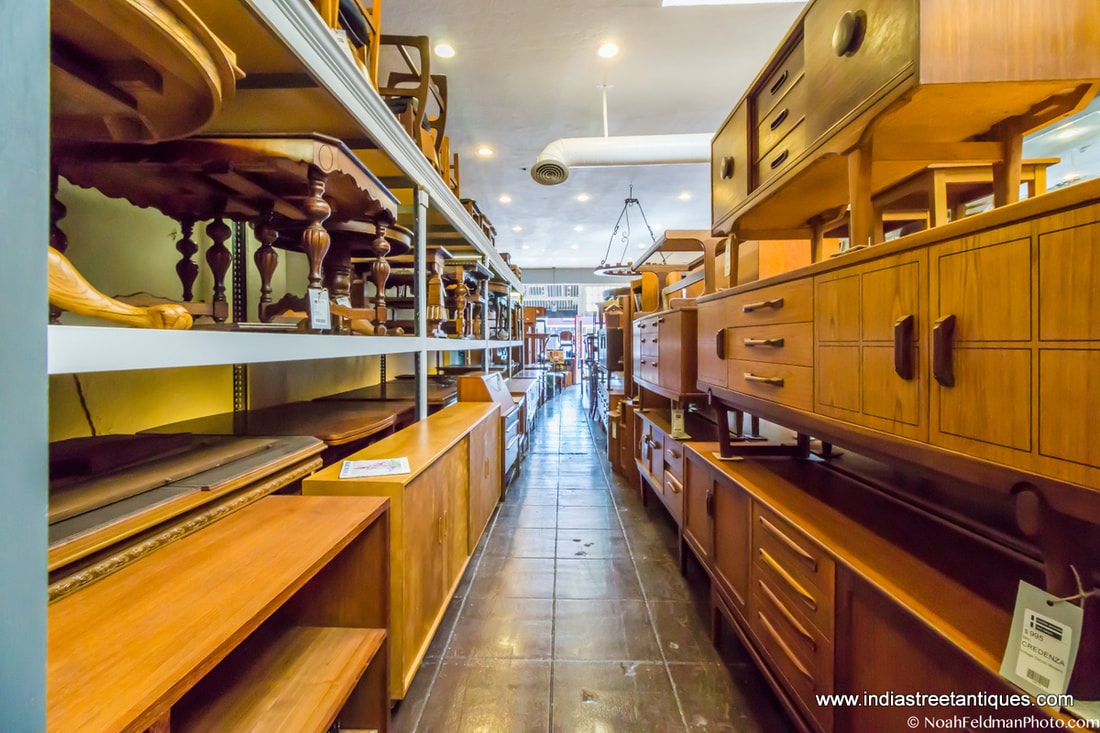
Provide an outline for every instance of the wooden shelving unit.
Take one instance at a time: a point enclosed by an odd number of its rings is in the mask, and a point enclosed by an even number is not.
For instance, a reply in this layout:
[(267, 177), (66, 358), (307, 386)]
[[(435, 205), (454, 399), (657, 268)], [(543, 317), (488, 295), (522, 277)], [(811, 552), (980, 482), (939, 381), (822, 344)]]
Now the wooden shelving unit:
[(385, 729), (387, 718), (389, 504), (384, 498), (269, 496), (49, 606), (47, 731), (140, 731), (171, 718), (171, 730), (325, 731), (338, 716), (350, 726)]

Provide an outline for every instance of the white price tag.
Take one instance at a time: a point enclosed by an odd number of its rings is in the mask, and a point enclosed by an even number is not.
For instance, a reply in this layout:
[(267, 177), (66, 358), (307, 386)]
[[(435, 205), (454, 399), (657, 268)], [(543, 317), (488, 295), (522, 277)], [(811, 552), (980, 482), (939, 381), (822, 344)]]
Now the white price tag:
[(350, 297), (346, 296), (341, 296), (335, 300), (336, 304), (340, 306), (348, 308), (352, 308)]
[(671, 409), (671, 426), (670, 437), (677, 440), (689, 439), (691, 436), (685, 432), (685, 410), (681, 409)]
[(1083, 618), (1082, 608), (1068, 602), (1058, 602), (1057, 598), (1021, 580), (1019, 587), (1010, 635), (1000, 671), (1001, 675), (1033, 694), (1062, 694), (1066, 692), (1078, 649)]
[(327, 289), (311, 289), (308, 290), (308, 295), (310, 310), (310, 328), (317, 330), (326, 330), (331, 328), (331, 315), (328, 292)]

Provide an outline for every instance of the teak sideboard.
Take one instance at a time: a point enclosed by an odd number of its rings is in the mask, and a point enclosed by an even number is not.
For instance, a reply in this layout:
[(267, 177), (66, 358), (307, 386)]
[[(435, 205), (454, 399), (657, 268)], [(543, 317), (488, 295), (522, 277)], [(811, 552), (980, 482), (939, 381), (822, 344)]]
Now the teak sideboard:
[(363, 460), (407, 457), (412, 472), (405, 475), (340, 480), (341, 462), (328, 467), (303, 482), (303, 494), (382, 496), (390, 499), (391, 525), (390, 568), (392, 616), (390, 635), (392, 653), (389, 680), (390, 698), (403, 699), (501, 494), (500, 453), (500, 412), (497, 403), (469, 402), (449, 406), (352, 456), (347, 460)]

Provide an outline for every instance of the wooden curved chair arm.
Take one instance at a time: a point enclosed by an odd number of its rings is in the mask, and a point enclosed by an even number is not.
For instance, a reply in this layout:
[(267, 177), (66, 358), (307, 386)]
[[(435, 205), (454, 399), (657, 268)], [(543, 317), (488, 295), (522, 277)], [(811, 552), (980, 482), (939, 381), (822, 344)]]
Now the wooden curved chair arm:
[(69, 261), (56, 249), (48, 247), (48, 286), (49, 302), (53, 305), (71, 312), (137, 327), (176, 330), (186, 330), (192, 326), (192, 317), (182, 305), (170, 304), (141, 307), (126, 304), (102, 294), (86, 281)]

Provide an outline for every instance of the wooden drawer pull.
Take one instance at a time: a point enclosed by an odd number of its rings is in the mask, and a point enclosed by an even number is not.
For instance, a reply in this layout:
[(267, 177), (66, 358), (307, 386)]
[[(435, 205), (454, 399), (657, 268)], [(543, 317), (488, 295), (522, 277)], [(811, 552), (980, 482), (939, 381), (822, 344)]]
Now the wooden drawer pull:
[(798, 556), (812, 571), (816, 573), (818, 569), (818, 564), (816, 559), (793, 540), (772, 523), (764, 517), (759, 517), (759, 522), (766, 530)]
[(933, 374), (937, 382), (946, 387), (953, 387), (955, 383), (953, 368), (953, 337), (956, 324), (956, 318), (953, 314), (938, 319), (933, 326)]
[(755, 339), (751, 338), (744, 338), (744, 346), (749, 347), (765, 346), (766, 347), (783, 348), (785, 342), (784, 338)]
[(784, 298), (776, 298), (756, 303), (745, 304), (742, 308), (744, 313), (750, 313), (759, 309), (768, 308), (779, 309), (783, 307), (784, 303)]
[(669, 452), (670, 456), (675, 459), (679, 459), (682, 455), (680, 453), (674, 450), (670, 449)]
[(769, 91), (770, 94), (774, 95), (781, 89), (789, 77), (789, 70), (785, 68), (780, 76), (772, 86)]
[(770, 129), (773, 131), (783, 124), (789, 115), (789, 108), (784, 108), (780, 113), (773, 121), (770, 125)]
[(819, 609), (815, 598), (781, 566), (766, 550), (760, 549), (759, 553), (764, 563), (773, 569), (796, 593), (807, 607), (815, 612)]
[(787, 159), (789, 155), (789, 150), (784, 150), (781, 154), (774, 159), (770, 164), (770, 168), (774, 170), (781, 166)]
[(723, 180), (728, 180), (733, 177), (735, 169), (735, 159), (731, 156), (725, 156), (722, 161), (720, 175)]
[(794, 630), (806, 639), (814, 651), (818, 649), (813, 637), (782, 602), (762, 580), (758, 580), (758, 585), (763, 592)]
[(674, 481), (670, 479), (666, 479), (665, 484), (666, 490), (671, 490), (673, 494), (678, 494), (682, 492), (682, 488)]
[(915, 376), (915, 362), (913, 352), (913, 340), (915, 324), (915, 319), (911, 314), (900, 318), (894, 324), (894, 352), (895, 370), (899, 377), (905, 380), (912, 380)]
[(763, 614), (758, 611), (758, 616), (765, 629), (786, 656), (793, 666), (810, 681), (814, 683), (814, 678), (779, 635), (771, 624)]
[(719, 360), (726, 360), (726, 329), (720, 329), (716, 335), (716, 354)]
[(766, 384), (771, 386), (782, 387), (784, 386), (784, 379), (777, 377), (765, 377), (756, 375), (746, 372), (743, 376), (745, 381), (753, 383)]

